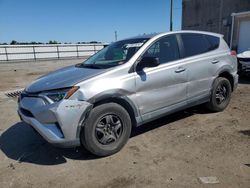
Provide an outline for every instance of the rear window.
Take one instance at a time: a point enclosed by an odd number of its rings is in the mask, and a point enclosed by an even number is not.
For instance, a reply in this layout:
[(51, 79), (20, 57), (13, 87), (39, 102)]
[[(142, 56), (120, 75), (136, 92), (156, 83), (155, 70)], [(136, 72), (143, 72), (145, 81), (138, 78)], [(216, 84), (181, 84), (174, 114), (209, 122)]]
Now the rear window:
[(219, 44), (219, 38), (217, 37), (201, 34), (191, 33), (183, 33), (185, 34), (181, 34), (182, 39), (185, 52), (185, 57), (188, 57), (196, 55), (210, 51), (215, 49), (218, 48)]

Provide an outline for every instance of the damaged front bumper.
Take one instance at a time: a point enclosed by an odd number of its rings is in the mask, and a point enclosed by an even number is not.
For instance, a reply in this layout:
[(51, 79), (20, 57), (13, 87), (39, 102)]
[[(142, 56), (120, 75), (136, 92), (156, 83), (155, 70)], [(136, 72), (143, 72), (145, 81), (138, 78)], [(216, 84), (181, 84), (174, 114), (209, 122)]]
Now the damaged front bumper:
[(92, 109), (92, 104), (85, 101), (81, 101), (75, 100), (64, 99), (59, 102), (54, 103), (50, 104), (46, 102), (46, 100), (40, 97), (25, 97), (20, 99), (18, 106), (18, 113), (23, 121), (29, 124), (46, 140), (50, 143), (57, 146), (64, 147), (72, 147), (80, 145), (80, 141), (79, 136), (81, 127), (90, 110)]

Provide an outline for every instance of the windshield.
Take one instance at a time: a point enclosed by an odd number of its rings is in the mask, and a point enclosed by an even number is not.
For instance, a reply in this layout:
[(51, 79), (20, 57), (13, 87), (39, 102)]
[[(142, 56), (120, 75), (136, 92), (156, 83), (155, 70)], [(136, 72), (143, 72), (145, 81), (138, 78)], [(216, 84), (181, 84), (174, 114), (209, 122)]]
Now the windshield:
[(145, 38), (139, 38), (135, 39), (131, 39), (119, 41), (111, 44), (94, 55), (81, 64), (83, 67), (96, 68), (107, 68), (123, 64), (129, 60), (140, 48), (149, 39)]

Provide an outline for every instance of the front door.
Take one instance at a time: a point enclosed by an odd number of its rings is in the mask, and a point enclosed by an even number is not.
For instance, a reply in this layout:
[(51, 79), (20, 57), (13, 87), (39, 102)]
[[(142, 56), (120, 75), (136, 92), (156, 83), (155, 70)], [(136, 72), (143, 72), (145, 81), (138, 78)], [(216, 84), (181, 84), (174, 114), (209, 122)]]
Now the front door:
[(161, 38), (154, 42), (146, 51), (142, 56), (143, 57), (151, 56), (159, 58), (160, 64), (159, 66), (151, 68), (145, 68), (141, 71), (138, 71), (136, 75), (136, 80), (137, 104), (143, 120), (146, 120), (154, 117), (173, 109), (179, 105), (186, 105), (187, 83), (187, 72), (184, 64), (179, 64), (178, 62), (180, 55), (177, 41), (176, 36), (172, 34)]

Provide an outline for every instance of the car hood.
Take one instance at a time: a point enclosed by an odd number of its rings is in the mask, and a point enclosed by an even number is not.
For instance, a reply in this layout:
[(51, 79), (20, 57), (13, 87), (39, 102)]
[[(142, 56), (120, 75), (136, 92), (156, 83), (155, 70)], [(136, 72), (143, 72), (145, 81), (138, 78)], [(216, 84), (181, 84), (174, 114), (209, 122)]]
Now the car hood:
[(80, 67), (73, 65), (74, 66), (69, 66), (50, 73), (41, 77), (34, 81), (28, 86), (27, 86), (25, 90), (30, 93), (35, 93), (48, 90), (58, 89), (63, 88), (70, 87), (80, 82), (96, 75), (100, 74), (105, 71), (108, 71), (105, 69), (100, 69), (86, 68)]

